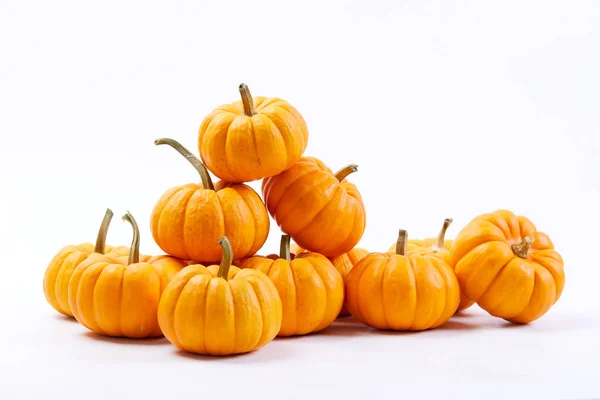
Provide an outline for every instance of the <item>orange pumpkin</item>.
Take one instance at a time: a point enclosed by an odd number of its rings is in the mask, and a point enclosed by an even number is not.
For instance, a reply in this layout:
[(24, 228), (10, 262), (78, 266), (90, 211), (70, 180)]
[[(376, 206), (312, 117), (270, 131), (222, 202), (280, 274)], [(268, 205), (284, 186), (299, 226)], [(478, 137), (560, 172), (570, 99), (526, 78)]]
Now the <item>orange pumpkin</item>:
[(231, 265), (233, 256), (230, 242), (224, 237), (219, 242), (223, 249), (223, 257), (220, 265), (213, 265), (206, 267), (200, 264), (188, 266), (173, 278), (165, 290), (160, 302), (158, 313), (159, 324), (166, 338), (178, 348), (190, 352), (212, 355), (227, 355), (251, 352), (262, 347), (274, 339), (281, 326), (282, 316), (282, 307), (281, 300), (273, 283), (261, 272), (249, 269), (243, 270)]
[(246, 84), (240, 84), (239, 89), (241, 101), (219, 106), (206, 116), (199, 129), (198, 140), (198, 147), (201, 158), (211, 172), (221, 179), (231, 182), (248, 182), (276, 175), (292, 166), (302, 155), (308, 143), (308, 130), (305, 121), (300, 113), (286, 101), (278, 98), (252, 97)]
[(537, 231), (536, 226), (526, 217), (516, 215), (508, 210), (498, 210), (491, 213), (486, 213), (476, 217), (465, 226), (456, 237), (451, 251), (450, 260), (455, 269), (457, 277), (466, 296), (474, 301), (490, 314), (515, 323), (529, 323), (543, 316), (560, 298), (565, 284), (564, 263), (560, 254), (556, 251), (550, 238), (544, 233)]
[(281, 298), (283, 310), (283, 318), (279, 336), (302, 335), (323, 330), (335, 321), (341, 309), (344, 297), (344, 284), (341, 276), (330, 261), (325, 257), (317, 253), (305, 252), (295, 255), (290, 252), (290, 235), (282, 235), (279, 258), (273, 254), (266, 257), (256, 256), (241, 260), (240, 268), (251, 268), (265, 273), (273, 282)]
[(164, 252), (181, 259), (203, 262), (219, 262), (222, 252), (217, 242), (225, 235), (229, 238), (235, 255), (241, 258), (253, 255), (261, 248), (267, 238), (270, 225), (268, 213), (259, 195), (250, 187), (244, 184), (235, 184), (219, 181), (214, 187), (209, 174), (201, 162), (179, 143), (171, 139), (160, 139), (154, 142), (158, 145), (166, 144), (172, 147), (185, 157), (196, 169), (202, 178), (202, 184), (190, 184), (174, 187), (165, 192), (154, 207), (151, 218), (151, 230), (155, 241)]
[[(329, 259), (340, 274), (344, 282), (346, 279), (349, 272), (360, 260), (368, 254), (367, 249), (356, 247), (349, 251), (339, 256), (333, 257)], [(291, 253), (295, 254), (299, 254), (305, 251), (296, 244), (295, 243), (291, 245)], [(345, 301), (344, 302), (338, 317), (342, 317), (349, 316), (350, 314), (347, 309)]]
[(69, 245), (62, 248), (52, 259), (46, 269), (43, 280), (43, 288), (47, 302), (58, 312), (68, 316), (74, 316), (68, 303), (68, 287), (69, 281), (73, 272), (78, 265), (90, 257), (99, 255), (108, 254), (116, 256), (126, 256), (129, 252), (129, 248), (125, 246), (114, 247), (106, 244), (107, 232), (114, 213), (109, 209), (107, 209), (98, 232), (95, 245), (88, 243), (84, 243), (76, 245)]
[[(448, 228), (453, 220), (449, 218), (444, 220), (444, 223), (437, 237), (433, 238), (419, 239), (409, 239), (407, 248), (409, 252), (424, 254), (422, 253), (430, 252), (444, 259), (445, 262), (450, 263), (450, 251), (454, 240), (445, 240), (445, 235)], [(471, 300), (461, 291), (460, 302), (456, 312), (459, 312), (468, 308), (475, 303)], [(388, 250), (388, 252), (395, 252), (396, 248), (396, 244), (393, 244)]]
[(284, 233), (289, 234), (300, 247), (330, 257), (339, 256), (351, 250), (361, 240), (366, 224), (366, 212), (360, 193), (354, 184), (349, 183), (345, 179), (349, 174), (357, 170), (357, 165), (349, 165), (335, 174), (319, 159), (312, 157), (303, 157), (290, 168), (277, 176), (263, 180), (262, 191), (268, 211)]
[(101, 335), (135, 338), (157, 337), (162, 336), (157, 319), (158, 304), (163, 291), (173, 276), (187, 265), (184, 261), (171, 257), (159, 256), (144, 262), (139, 262), (139, 229), (132, 215), (128, 212), (123, 218), (132, 224), (134, 234), (128, 262), (123, 264), (121, 258), (108, 255), (90, 258), (78, 266), (73, 273), (69, 283), (68, 300), (74, 316), (85, 327)]
[(428, 252), (420, 254), (407, 252), (407, 231), (401, 230), (398, 239), (396, 253), (370, 253), (360, 261), (350, 272), (346, 280), (346, 302), (349, 312), (359, 321), (374, 328), (383, 329), (418, 331), (434, 328), (443, 325), (456, 311), (460, 298), (460, 290), (457, 279), (451, 268), (443, 259)]

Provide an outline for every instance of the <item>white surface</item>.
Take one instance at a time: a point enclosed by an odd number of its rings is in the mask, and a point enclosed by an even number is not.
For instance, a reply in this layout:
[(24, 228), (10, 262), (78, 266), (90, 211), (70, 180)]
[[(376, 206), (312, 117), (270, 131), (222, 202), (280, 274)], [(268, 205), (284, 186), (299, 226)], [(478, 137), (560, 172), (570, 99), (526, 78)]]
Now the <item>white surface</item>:
[[(211, 2), (205, 5), (105, 1), (92, 6), (84, 2), (1, 1), (0, 6), (0, 147), (2, 275), (0, 282), (0, 399), (175, 398), (180, 395), (263, 398), (364, 398), (571, 399), (600, 398), (600, 319), (598, 249), (600, 212), (600, 4), (596, 2), (424, 2), (388, 1), (276, 2)], [(148, 254), (160, 251), (151, 239), (148, 220), (155, 202), (166, 188), (198, 179), (191, 167), (170, 149), (153, 146), (153, 139), (171, 135), (195, 151), (197, 129), (203, 117), (219, 104), (236, 100), (238, 83), (247, 82), (254, 95), (280, 96), (296, 106), (309, 123), (310, 137), (306, 154), (320, 157), (334, 169), (355, 161), (360, 169), (351, 179), (361, 188), (368, 211), (367, 230), (360, 244), (374, 251), (387, 249), (402, 227), (413, 237), (435, 235), (444, 217), (454, 217), (450, 237), (477, 214), (505, 207), (528, 216), (551, 237), (566, 261), (567, 286), (559, 303), (543, 318), (526, 327), (511, 327), (474, 309), (475, 316), (455, 318), (443, 329), (415, 334), (387, 334), (341, 322), (320, 335), (275, 341), (252, 355), (218, 360), (179, 355), (169, 343), (99, 340), (76, 323), (58, 317), (43, 298), (42, 277), (48, 261), (63, 244), (93, 240), (106, 206), (117, 214), (108, 237), (111, 244), (129, 244), (131, 230), (117, 218), (129, 209), (142, 227), (142, 250)], [(263, 252), (274, 252), (281, 233), (274, 225)]]

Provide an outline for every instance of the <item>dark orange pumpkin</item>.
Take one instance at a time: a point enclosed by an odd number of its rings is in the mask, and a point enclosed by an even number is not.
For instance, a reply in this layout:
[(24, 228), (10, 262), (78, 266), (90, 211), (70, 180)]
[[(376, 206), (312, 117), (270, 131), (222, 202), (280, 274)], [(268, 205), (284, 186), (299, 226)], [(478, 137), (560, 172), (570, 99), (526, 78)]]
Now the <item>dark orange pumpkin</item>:
[(366, 224), (366, 213), (360, 192), (355, 185), (345, 179), (349, 174), (357, 170), (357, 165), (349, 165), (335, 174), (319, 159), (312, 157), (303, 157), (289, 169), (276, 176), (263, 180), (262, 190), (267, 209), (283, 232), (290, 235), (299, 246), (309, 251), (319, 253), (327, 257), (336, 257), (349, 251), (361, 240)]

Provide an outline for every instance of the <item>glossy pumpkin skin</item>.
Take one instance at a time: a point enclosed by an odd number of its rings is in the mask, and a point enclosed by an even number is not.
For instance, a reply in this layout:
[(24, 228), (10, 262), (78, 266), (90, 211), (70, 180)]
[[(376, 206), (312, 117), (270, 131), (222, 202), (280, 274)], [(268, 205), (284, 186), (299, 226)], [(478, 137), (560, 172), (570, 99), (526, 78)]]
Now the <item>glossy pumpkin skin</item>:
[(268, 213), (259, 195), (250, 186), (243, 184), (235, 184), (219, 181), (213, 186), (209, 177), (206, 184), (187, 184), (171, 188), (164, 193), (154, 207), (151, 217), (151, 232), (156, 243), (166, 253), (181, 259), (199, 262), (218, 262), (221, 258), (222, 252), (218, 244), (221, 237), (227, 236), (231, 243), (235, 256), (241, 258), (254, 255), (266, 241), (270, 226)]
[(238, 101), (217, 107), (202, 121), (198, 135), (198, 147), (201, 159), (213, 174), (223, 180), (230, 182), (248, 182), (276, 175), (292, 166), (302, 155), (308, 143), (308, 128), (301, 114), (287, 102), (278, 98), (256, 97), (252, 99), (247, 88), (240, 85), (240, 93), (247, 91), (246, 96), (250, 96), (252, 104), (251, 110), (245, 109), (244, 101)]
[(348, 252), (361, 240), (366, 224), (366, 213), (361, 195), (356, 186), (344, 179), (340, 182), (328, 167), (321, 161), (313, 157), (303, 157), (289, 169), (276, 176), (263, 180), (262, 191), (267, 209), (283, 232), (290, 235), (295, 242), (302, 248), (330, 257), (338, 256)]
[(340, 313), (344, 298), (344, 285), (341, 275), (327, 258), (317, 253), (304, 252), (297, 255), (290, 254), (290, 260), (272, 255), (266, 257), (256, 256), (240, 261), (240, 268), (257, 270), (267, 275), (274, 284), (281, 298), (283, 310), (283, 320), (278, 336), (303, 335), (320, 331), (332, 324)]
[[(349, 272), (357, 263), (369, 253), (366, 249), (355, 247), (350, 251), (339, 256), (328, 258), (342, 277), (342, 280), (345, 281)], [(350, 315), (344, 301), (338, 317), (345, 317)], [(291, 253), (298, 254), (302, 253), (305, 250), (301, 248), (296, 244), (292, 244)]]
[(43, 288), (47, 302), (58, 312), (71, 317), (74, 316), (68, 302), (68, 289), (69, 281), (73, 272), (78, 265), (90, 257), (106, 254), (118, 256), (128, 256), (129, 252), (129, 247), (125, 246), (119, 246), (115, 247), (105, 244), (107, 231), (113, 215), (111, 210), (107, 209), (101, 226), (99, 230), (96, 244), (88, 243), (84, 243), (76, 245), (68, 245), (62, 248), (51, 260), (46, 269), (43, 280)]
[(76, 319), (84, 326), (94, 332), (105, 336), (136, 338), (136, 339), (162, 336), (157, 319), (157, 311), (160, 298), (169, 281), (183, 268), (187, 265), (184, 261), (172, 257), (164, 256), (152, 257), (146, 262), (142, 262), (135, 258), (130, 258), (129, 263), (124, 263), (121, 257), (106, 255), (91, 258), (81, 263), (74, 271), (70, 280), (68, 294), (69, 304)]
[(359, 321), (374, 328), (404, 331), (420, 331), (441, 326), (456, 312), (460, 299), (460, 290), (457, 279), (450, 266), (441, 259), (428, 253), (420, 254), (405, 252), (406, 255), (386, 253), (370, 253), (360, 261), (350, 272), (346, 280), (346, 302), (349, 312)]
[[(454, 266), (457, 277), (465, 294), (482, 308), (492, 315), (516, 323), (529, 323), (543, 316), (561, 296), (565, 283), (564, 262), (546, 233), (537, 231), (536, 226), (526, 217), (516, 215), (508, 210), (499, 210), (480, 215), (468, 223), (455, 238), (450, 256), (450, 262)], [(528, 246), (525, 238), (533, 239), (533, 243)], [(524, 254), (519, 255), (522, 250)]]
[(280, 328), (282, 319), (282, 309), (281, 300), (273, 283), (261, 272), (249, 269), (241, 270), (234, 266), (230, 266), (225, 279), (219, 276), (220, 265), (205, 266), (198, 264), (187, 267), (175, 276), (166, 288), (159, 305), (158, 314), (159, 325), (167, 339), (178, 348), (185, 351), (201, 354), (219, 356), (245, 353), (257, 350), (273, 340)]

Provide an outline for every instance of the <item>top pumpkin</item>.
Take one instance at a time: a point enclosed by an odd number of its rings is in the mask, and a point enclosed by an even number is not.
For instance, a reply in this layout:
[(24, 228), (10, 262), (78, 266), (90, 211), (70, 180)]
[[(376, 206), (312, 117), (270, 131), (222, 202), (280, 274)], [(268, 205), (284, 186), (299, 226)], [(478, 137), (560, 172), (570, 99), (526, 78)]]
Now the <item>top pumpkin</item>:
[(276, 175), (289, 168), (300, 159), (306, 148), (308, 140), (308, 129), (305, 121), (299, 112), (287, 102), (279, 98), (270, 98), (258, 96), (253, 99), (248, 88), (243, 82), (238, 88), (242, 99), (232, 103), (219, 106), (206, 116), (199, 129), (198, 146), (200, 157), (209, 170), (220, 179), (231, 182), (248, 182)]

